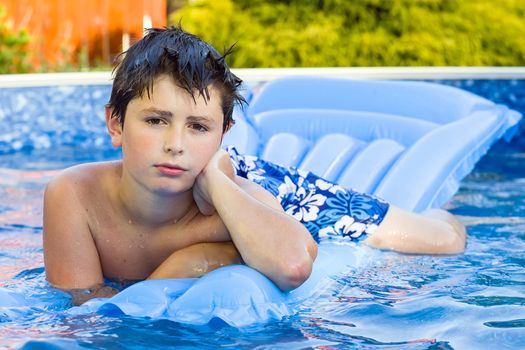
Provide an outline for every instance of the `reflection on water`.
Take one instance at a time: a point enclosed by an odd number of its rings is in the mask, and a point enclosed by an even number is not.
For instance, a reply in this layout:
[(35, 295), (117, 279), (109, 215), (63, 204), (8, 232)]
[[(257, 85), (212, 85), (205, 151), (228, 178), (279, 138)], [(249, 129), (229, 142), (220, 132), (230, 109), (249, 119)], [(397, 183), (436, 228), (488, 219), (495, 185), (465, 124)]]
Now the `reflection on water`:
[[(456, 349), (486, 349), (525, 348), (525, 163), (521, 157), (523, 150), (513, 145), (498, 144), (463, 182), (460, 191), (447, 206), (468, 226), (469, 237), (466, 254), (457, 256), (404, 255), (388, 252), (379, 253), (376, 259), (341, 276), (334, 276), (334, 283), (311, 303), (305, 303), (299, 314), (282, 321), (241, 330), (218, 325), (194, 326), (122, 316), (102, 316), (98, 315), (66, 316), (62, 311), (70, 306), (70, 297), (48, 286), (45, 281), (42, 253), (42, 195), (45, 184), (55, 172), (46, 170), (45, 162), (27, 170), (0, 169), (0, 285), (6, 289), (24, 292), (29, 302), (25, 308), (8, 308), (0, 306), (0, 347), (16, 347), (43, 344), (47, 341), (63, 348), (163, 348), (172, 344), (211, 349), (219, 347), (262, 349)], [(60, 163), (53, 159), (52, 170)], [(62, 166), (71, 165), (69, 159)]]

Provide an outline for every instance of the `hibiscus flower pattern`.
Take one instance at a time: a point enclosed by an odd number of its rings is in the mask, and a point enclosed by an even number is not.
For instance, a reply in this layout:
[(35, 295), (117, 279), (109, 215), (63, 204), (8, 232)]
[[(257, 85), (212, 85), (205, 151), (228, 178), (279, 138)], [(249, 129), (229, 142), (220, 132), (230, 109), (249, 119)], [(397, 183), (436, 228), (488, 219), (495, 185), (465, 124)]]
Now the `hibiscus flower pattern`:
[(381, 199), (372, 195), (365, 194), (346, 188), (323, 179), (312, 173), (291, 167), (287, 168), (277, 165), (254, 156), (240, 155), (235, 148), (231, 147), (227, 149), (237, 175), (248, 179), (260, 185), (274, 195), (280, 202), (285, 212), (301, 222), (318, 242), (325, 240), (344, 242), (359, 241), (375, 231), (388, 211), (389, 204)]
[(334, 241), (338, 243), (343, 243), (349, 239), (352, 240), (358, 240), (362, 235), (367, 234), (373, 233), (377, 228), (376, 224), (367, 224), (357, 221), (349, 215), (344, 215), (333, 225), (320, 229), (318, 234), (319, 240), (327, 240)]
[(302, 222), (309, 222), (317, 219), (320, 209), (326, 201), (327, 198), (321, 194), (318, 194), (313, 191), (307, 190), (303, 187), (298, 186), (292, 182), (290, 178), (286, 175), (284, 183), (278, 187), (279, 193), (278, 198), (282, 204), (283, 202), (282, 198), (286, 198), (291, 195), (297, 199), (293, 201), (288, 201), (286, 205), (283, 205), (285, 212)]

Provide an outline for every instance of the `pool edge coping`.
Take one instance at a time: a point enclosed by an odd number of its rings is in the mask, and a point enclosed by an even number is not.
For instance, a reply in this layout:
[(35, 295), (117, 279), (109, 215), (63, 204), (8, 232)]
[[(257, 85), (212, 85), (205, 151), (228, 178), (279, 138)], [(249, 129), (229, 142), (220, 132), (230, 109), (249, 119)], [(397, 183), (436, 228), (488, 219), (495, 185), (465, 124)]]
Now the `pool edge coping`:
[[(525, 67), (339, 67), (337, 68), (245, 68), (231, 69), (234, 73), (247, 82), (267, 81), (286, 76), (308, 76), (331, 77), (362, 79), (383, 79), (387, 80), (398, 79), (411, 79), (418, 80), (427, 79), (431, 80), (454, 79), (481, 79), (496, 80), (507, 79), (511, 80), (518, 79), (525, 79)], [(110, 85), (112, 81), (111, 70), (101, 72), (32, 73), (28, 74), (8, 74), (0, 75), (0, 88), (69, 85)]]

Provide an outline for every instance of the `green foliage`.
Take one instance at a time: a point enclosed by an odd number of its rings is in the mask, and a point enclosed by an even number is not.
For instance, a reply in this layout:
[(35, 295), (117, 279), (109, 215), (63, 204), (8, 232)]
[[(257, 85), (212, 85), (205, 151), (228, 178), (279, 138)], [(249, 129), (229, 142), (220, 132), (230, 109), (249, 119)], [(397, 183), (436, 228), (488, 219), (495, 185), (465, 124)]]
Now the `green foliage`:
[(30, 40), (28, 33), (24, 30), (13, 30), (9, 24), (5, 9), (0, 5), (0, 74), (11, 73), (22, 73), (30, 71), (31, 67), (28, 61), (29, 54), (29, 50), (27, 46)]
[(202, 37), (219, 49), (236, 44), (236, 53), (228, 59), (232, 67), (307, 67), (338, 66), (525, 66), (525, 2), (521, 0), (482, 1), (478, 0), (237, 0), (201, 0), (190, 2), (170, 16), (169, 21), (173, 25), (180, 21), (185, 29)]

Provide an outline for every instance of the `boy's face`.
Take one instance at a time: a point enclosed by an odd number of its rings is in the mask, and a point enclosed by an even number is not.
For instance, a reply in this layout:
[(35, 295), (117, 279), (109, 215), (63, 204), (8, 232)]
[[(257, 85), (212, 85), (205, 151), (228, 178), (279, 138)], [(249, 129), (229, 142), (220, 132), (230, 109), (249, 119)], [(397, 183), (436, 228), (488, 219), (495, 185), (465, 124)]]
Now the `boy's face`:
[(219, 148), (223, 137), (223, 115), (219, 90), (209, 86), (210, 100), (206, 102), (201, 95), (195, 95), (195, 99), (185, 90), (176, 85), (171, 77), (164, 75), (157, 78), (150, 95), (145, 93), (143, 97), (131, 100), (127, 107), (124, 126), (120, 127), (115, 118), (108, 120), (113, 145), (117, 147), (122, 146), (123, 152), (123, 175), (154, 192), (166, 194), (180, 193), (191, 189), (196, 178)]

